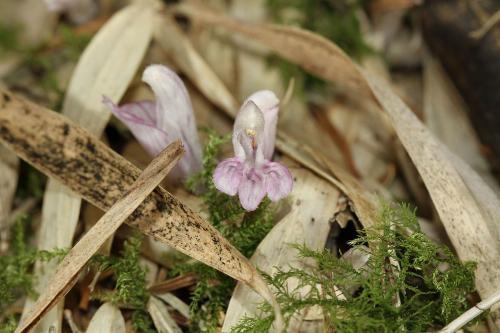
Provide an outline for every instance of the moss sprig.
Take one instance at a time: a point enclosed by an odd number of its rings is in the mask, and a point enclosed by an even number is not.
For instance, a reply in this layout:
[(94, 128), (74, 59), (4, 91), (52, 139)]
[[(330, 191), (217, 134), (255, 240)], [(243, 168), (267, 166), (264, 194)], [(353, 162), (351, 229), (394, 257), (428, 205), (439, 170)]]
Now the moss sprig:
[[(303, 245), (293, 245), (301, 258), (313, 259), (316, 263), (316, 267), (310, 271), (293, 268), (278, 271), (272, 276), (265, 276), (274, 289), (286, 320), (311, 306), (319, 306), (325, 316), (325, 331), (354, 332), (421, 332), (438, 329), (468, 308), (467, 296), (474, 291), (474, 274), (475, 264), (471, 262), (460, 263), (457, 257), (446, 247), (433, 243), (419, 230), (414, 211), (406, 205), (391, 206), (384, 205), (377, 226), (366, 230), (360, 237), (353, 241), (351, 245), (361, 251), (366, 251), (368, 243), (370, 258), (365, 266), (359, 270), (354, 269), (350, 263), (333, 255), (327, 251), (314, 251)], [(273, 320), (273, 312), (267, 304), (261, 304), (260, 315), (253, 317), (244, 317), (232, 330), (237, 333), (252, 332), (267, 332)], [(286, 283), (291, 279), (298, 282), (297, 288), (289, 290)], [(400, 296), (401, 304), (397, 305), (394, 298), (396, 294)], [(390, 258), (399, 263), (399, 267), (392, 267)], [(337, 297), (338, 290), (342, 291), (345, 299)], [(303, 290), (309, 290), (304, 297)]]
[(145, 333), (154, 332), (152, 320), (146, 310), (150, 294), (146, 286), (146, 269), (139, 264), (140, 248), (142, 241), (142, 236), (138, 234), (132, 236), (124, 242), (124, 247), (119, 256), (109, 256), (97, 255), (93, 257), (92, 262), (101, 271), (109, 270), (113, 271), (116, 282), (115, 289), (110, 292), (106, 292), (96, 293), (91, 296), (95, 299), (103, 301), (108, 301), (118, 306), (129, 308), (133, 309), (132, 320), (132, 325), (137, 332)]
[[(50, 251), (44, 250), (38, 250), (28, 245), (27, 230), (31, 222), (30, 216), (24, 215), (16, 219), (10, 231), (11, 238), (8, 252), (0, 257), (0, 313), (4, 313), (9, 306), (18, 299), (27, 295), (32, 297), (36, 297), (36, 293), (33, 288), (36, 277), (32, 272), (32, 266), (37, 261), (47, 262), (56, 259), (62, 259), (67, 253), (67, 249), (55, 249)], [(13, 316), (8, 316), (0, 325), (4, 329), (8, 332), (8, 327), (12, 326), (11, 322), (17, 319)]]

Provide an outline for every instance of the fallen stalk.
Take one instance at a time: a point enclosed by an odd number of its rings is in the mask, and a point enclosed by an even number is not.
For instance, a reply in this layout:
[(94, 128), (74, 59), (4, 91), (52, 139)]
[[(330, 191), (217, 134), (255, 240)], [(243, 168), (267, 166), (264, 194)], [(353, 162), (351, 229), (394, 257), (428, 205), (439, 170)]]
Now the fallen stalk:
[(457, 331), (485, 311), (490, 309), (496, 303), (500, 302), (500, 291), (498, 291), (486, 299), (475, 305), (475, 306), (468, 310), (450, 323), (439, 332), (441, 333), (452, 333)]

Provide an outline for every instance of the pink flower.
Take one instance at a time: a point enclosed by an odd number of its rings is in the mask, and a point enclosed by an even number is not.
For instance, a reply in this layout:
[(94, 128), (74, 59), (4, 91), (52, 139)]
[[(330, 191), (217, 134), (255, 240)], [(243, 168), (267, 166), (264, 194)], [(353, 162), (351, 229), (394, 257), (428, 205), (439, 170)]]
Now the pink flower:
[(251, 95), (243, 104), (236, 118), (234, 125), (232, 139), (235, 157), (229, 158), (221, 162), (214, 171), (213, 179), (217, 189), (229, 195), (238, 195), (243, 208), (248, 211), (254, 211), (266, 195), (273, 201), (277, 201), (288, 195), (291, 191), (293, 183), (291, 174), (287, 168), (280, 163), (271, 161), (274, 150), (278, 113), (279, 101), (272, 91), (260, 91)]
[(108, 106), (115, 116), (125, 123), (130, 130), (144, 148), (153, 156), (157, 155), (170, 143), (178, 138), (182, 139), (186, 153), (168, 177), (184, 180), (189, 175), (199, 171), (201, 167), (202, 153), (192, 107), (188, 93), (183, 83), (176, 73), (163, 65), (150, 65), (144, 71), (142, 80), (150, 85), (156, 97), (156, 101), (141, 101), (118, 106), (107, 97), (103, 96), (103, 103)]

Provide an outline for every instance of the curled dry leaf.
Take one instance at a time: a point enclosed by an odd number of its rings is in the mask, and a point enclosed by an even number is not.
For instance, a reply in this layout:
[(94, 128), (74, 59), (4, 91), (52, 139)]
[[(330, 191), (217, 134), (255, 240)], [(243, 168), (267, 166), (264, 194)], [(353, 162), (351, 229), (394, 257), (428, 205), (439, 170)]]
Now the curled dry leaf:
[(58, 266), (51, 281), (47, 285), (29, 313), (21, 323), (17, 331), (24, 332), (33, 327), (50, 308), (57, 304), (73, 286), (79, 273), (90, 259), (125, 220), (144, 200), (173, 168), (181, 157), (184, 151), (180, 141), (175, 141), (162, 151), (148, 166), (137, 179), (126, 191), (126, 195), (115, 203), (99, 220), (78, 242), (69, 252)]
[[(100, 30), (92, 40), (83, 53), (75, 69), (64, 99), (62, 113), (97, 136), (99, 138), (110, 117), (110, 112), (102, 103), (102, 95), (104, 94), (117, 101), (121, 98), (135, 74), (143, 58), (152, 36), (153, 30), (152, 21), (153, 9), (147, 1), (140, 4), (130, 5), (114, 15)], [(50, 179), (45, 193), (42, 211), (42, 220), (38, 240), (38, 248), (44, 250), (50, 250), (56, 247), (63, 248), (71, 246), (79, 216), (81, 203), (81, 198), (64, 186), (55, 181)], [(61, 326), (63, 301), (54, 310), (50, 312), (36, 328), (34, 332), (45, 333), (53, 326), (60, 332)], [(37, 262), (35, 266), (35, 273), (38, 277), (37, 284), (34, 289), (39, 292), (43, 291), (52, 278), (52, 274), (55, 267), (53, 262), (43, 263)], [(33, 299), (28, 299), (25, 305), (23, 313), (23, 320), (33, 305)]]
[[(44, 173), (57, 180), (100, 209), (107, 210), (120, 198), (125, 194), (126, 188), (138, 178), (140, 171), (85, 130), (56, 113), (19, 98), (5, 89), (0, 89), (0, 141), (22, 158), (32, 164)], [(262, 277), (248, 260), (237, 250), (211, 225), (165, 190), (157, 188), (129, 218), (126, 223), (194, 258), (238, 280), (249, 284), (274, 306), (277, 319), (276, 324), (279, 328), (282, 324), (280, 311), (271, 292)]]
[[(280, 56), (298, 65), (315, 75), (357, 92), (359, 97), (371, 100), (375, 98), (388, 115), (399, 138), (415, 164), (428, 189), (449, 236), (461, 260), (472, 260), (478, 263), (476, 274), (476, 286), (482, 298), (489, 296), (500, 283), (500, 272), (499, 249), (490, 229), (493, 225), (498, 230), (499, 219), (491, 220), (495, 215), (493, 207), (500, 207), (500, 203), (492, 190), (487, 190), (478, 197), (478, 188), (487, 189), (488, 187), (472, 169), (467, 167), (465, 162), (455, 163), (461, 160), (436, 139), (431, 134), (412, 112), (388, 86), (366, 73), (362, 73), (356, 65), (337, 47), (331, 42), (315, 34), (294, 28), (260, 24), (245, 24), (224, 16), (191, 4), (182, 4), (177, 10), (199, 21), (245, 35), (264, 44)], [(487, 207), (481, 207), (477, 202), (485, 200), (490, 203)]]
[[(269, 233), (259, 245), (252, 257), (251, 261), (260, 269), (269, 274), (275, 273), (276, 267), (286, 270), (289, 265), (298, 268), (307, 269), (307, 264), (296, 258), (296, 250), (289, 245), (295, 243), (304, 244), (310, 248), (319, 250), (324, 248), (330, 229), (330, 221), (337, 212), (337, 202), (341, 194), (337, 188), (303, 168), (290, 168), (295, 180), (294, 189), (290, 197), (291, 210)], [(227, 310), (223, 328), (223, 332), (230, 332), (231, 328), (245, 315), (252, 315), (256, 314), (258, 304), (264, 300), (243, 284), (239, 283), (234, 291)], [(287, 332), (299, 332), (303, 318), (299, 317), (293, 319), (287, 328)]]
[(110, 303), (104, 303), (97, 311), (92, 318), (86, 331), (86, 333), (126, 333), (125, 321), (119, 309), (115, 306)]

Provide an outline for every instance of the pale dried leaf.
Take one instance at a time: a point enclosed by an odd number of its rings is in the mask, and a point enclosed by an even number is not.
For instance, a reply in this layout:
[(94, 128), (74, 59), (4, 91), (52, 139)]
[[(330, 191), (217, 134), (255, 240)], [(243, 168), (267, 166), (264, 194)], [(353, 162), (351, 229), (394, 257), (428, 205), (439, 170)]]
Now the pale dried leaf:
[(105, 303), (99, 308), (92, 318), (85, 333), (124, 333), (126, 332), (124, 319), (119, 309), (115, 306), (110, 303)]
[(176, 323), (169, 314), (167, 306), (160, 300), (154, 296), (151, 296), (149, 300), (147, 305), (147, 309), (153, 320), (155, 327), (159, 333), (182, 333), (182, 331)]

